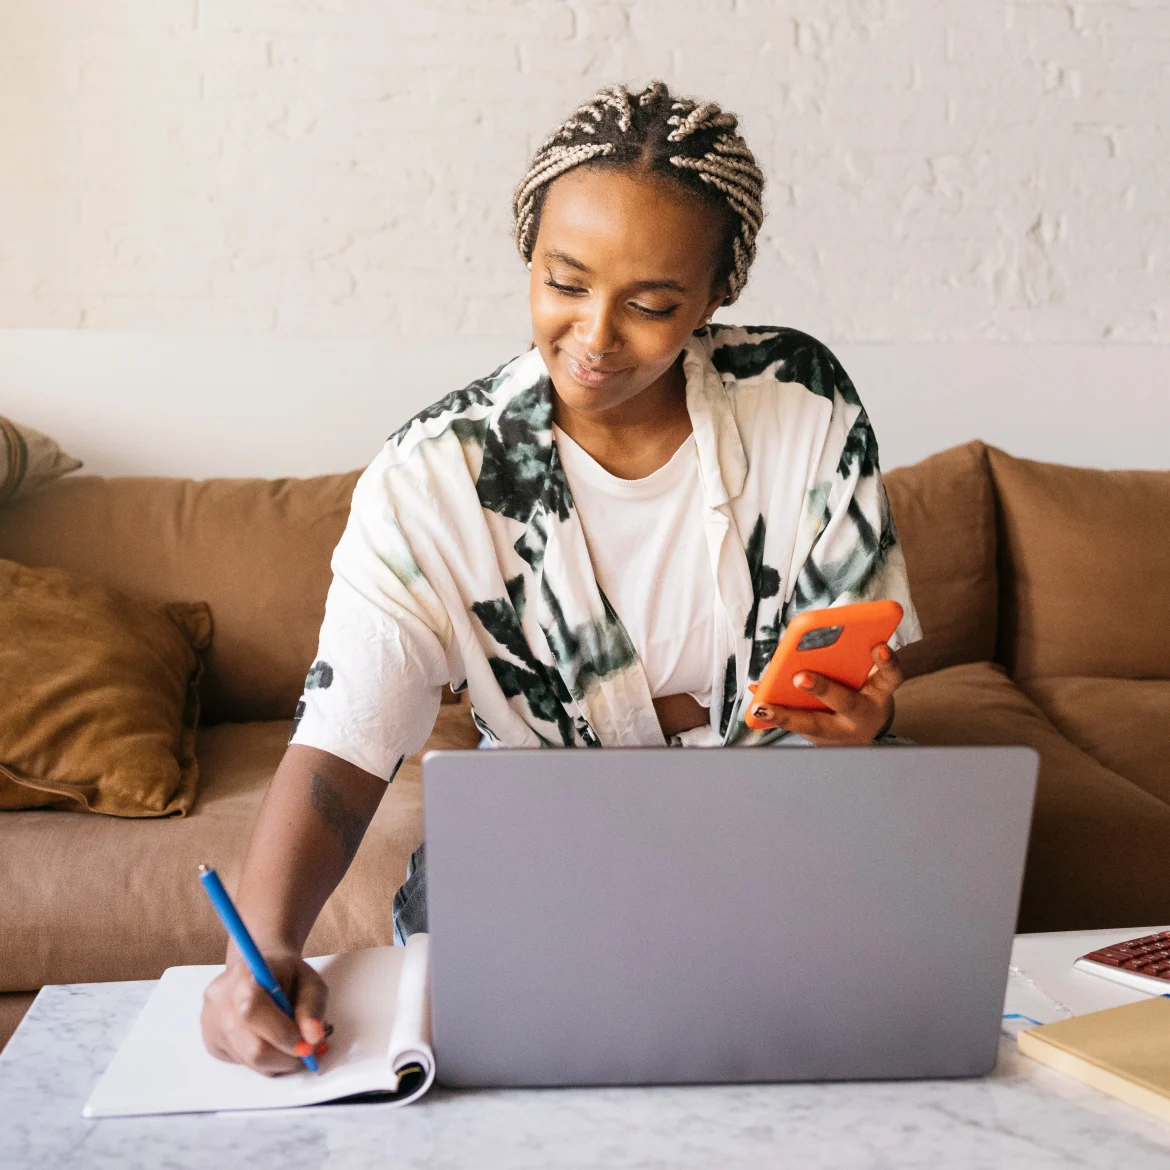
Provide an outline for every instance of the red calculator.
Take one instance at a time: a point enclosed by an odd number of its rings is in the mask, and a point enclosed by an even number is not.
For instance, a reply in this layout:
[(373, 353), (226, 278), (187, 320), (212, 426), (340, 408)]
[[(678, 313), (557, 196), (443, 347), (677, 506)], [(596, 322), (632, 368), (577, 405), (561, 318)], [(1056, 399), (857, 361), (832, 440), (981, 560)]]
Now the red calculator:
[(1137, 990), (1156, 995), (1170, 995), (1170, 930), (1111, 945), (1089, 953), (1077, 959), (1073, 965), (1076, 969), (1114, 981)]

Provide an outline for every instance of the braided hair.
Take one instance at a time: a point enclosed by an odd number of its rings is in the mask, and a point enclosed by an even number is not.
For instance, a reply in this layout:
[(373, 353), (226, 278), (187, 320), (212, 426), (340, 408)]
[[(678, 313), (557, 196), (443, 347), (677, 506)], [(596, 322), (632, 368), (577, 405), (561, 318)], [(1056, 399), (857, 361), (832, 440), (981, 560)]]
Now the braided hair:
[(662, 82), (656, 80), (636, 95), (620, 84), (601, 90), (577, 109), (538, 147), (527, 175), (514, 192), (513, 205), (516, 245), (523, 259), (530, 264), (546, 193), (553, 180), (580, 165), (602, 165), (631, 168), (670, 178), (723, 214), (725, 223), (718, 261), (717, 279), (727, 282), (726, 306), (734, 302), (742, 291), (756, 250), (756, 239), (764, 214), (761, 199), (765, 181), (750, 149), (738, 132), (738, 119), (714, 103), (674, 97)]

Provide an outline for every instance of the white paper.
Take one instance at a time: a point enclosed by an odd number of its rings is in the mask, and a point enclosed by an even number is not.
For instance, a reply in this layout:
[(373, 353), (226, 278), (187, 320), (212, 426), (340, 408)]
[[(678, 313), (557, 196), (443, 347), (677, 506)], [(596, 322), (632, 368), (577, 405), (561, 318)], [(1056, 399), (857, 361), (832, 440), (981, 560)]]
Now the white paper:
[(1147, 997), (1141, 992), (1075, 969), (1074, 961), (1087, 952), (1157, 931), (1167, 927), (1138, 927), (1084, 932), (1061, 932), (1017, 936), (1012, 949), (1012, 963), (1038, 984), (1072, 1016), (1140, 1001)]
[(363, 1093), (397, 1091), (398, 1077), (390, 1059), (392, 1032), (399, 1051), (398, 1065), (417, 1062), (425, 1072), (422, 1084), (393, 1103), (405, 1104), (426, 1092), (434, 1078), (427, 989), (427, 936), (415, 935), (405, 948), (383, 947), (309, 960), (330, 987), (326, 1015), (334, 1030), (317, 1074), (304, 1070), (271, 1079), (239, 1065), (218, 1061), (207, 1052), (201, 1036), (200, 1019), (203, 991), (223, 966), (170, 967), (165, 973), (82, 1111), (85, 1117), (266, 1109), (314, 1104)]
[(388, 1046), (388, 1064), (396, 1074), (408, 1065), (417, 1064), (423, 1067), (424, 1078), (420, 1086), (403, 1101), (416, 1099), (428, 1090), (435, 1076), (430, 1013), (429, 980), (429, 939), (425, 933), (416, 933), (408, 939), (398, 979), (397, 1006)]
[(1002, 1031), (1009, 1036), (1015, 1036), (1020, 1031), (1037, 1025), (1050, 1023), (1068, 1017), (1070, 1013), (1047, 993), (1039, 984), (1017, 968), (1010, 972), (1006, 988), (1003, 1012)]

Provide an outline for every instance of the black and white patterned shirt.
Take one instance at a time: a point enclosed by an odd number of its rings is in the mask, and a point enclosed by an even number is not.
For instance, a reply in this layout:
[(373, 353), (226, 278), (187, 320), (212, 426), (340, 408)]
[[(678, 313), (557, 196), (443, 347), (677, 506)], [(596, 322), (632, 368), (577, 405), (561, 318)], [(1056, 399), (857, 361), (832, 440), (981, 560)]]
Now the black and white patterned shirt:
[[(665, 743), (641, 662), (623, 625), (597, 584), (553, 434), (554, 387), (535, 348), (420, 413), (391, 437), (358, 481), (347, 526), (332, 558), (333, 574), (316, 662), (308, 676), (291, 742), (319, 747), (387, 779), (424, 743), (433, 727), (443, 683), (468, 691), (476, 725), (493, 746), (645, 746)], [(711, 325), (689, 338), (682, 361), (704, 502), (705, 541), (723, 616), (716, 624), (710, 724), (680, 737), (687, 743), (722, 745), (772, 742), (784, 732), (753, 732), (742, 723), (749, 683), (758, 680), (790, 618), (803, 610), (878, 598), (898, 600), (906, 612), (891, 644), (896, 648), (921, 636), (879, 467), (876, 439), (853, 385), (833, 354), (816, 339), (792, 329)]]

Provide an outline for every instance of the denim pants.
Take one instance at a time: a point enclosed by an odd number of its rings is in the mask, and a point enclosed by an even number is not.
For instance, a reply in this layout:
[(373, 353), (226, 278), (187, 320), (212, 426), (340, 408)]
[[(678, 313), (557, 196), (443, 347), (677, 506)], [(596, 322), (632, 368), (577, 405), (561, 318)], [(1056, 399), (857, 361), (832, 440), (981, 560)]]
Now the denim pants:
[(394, 938), (395, 945), (403, 945), (411, 934), (427, 931), (426, 869), (425, 864), (425, 841), (411, 856), (408, 863), (406, 881), (397, 891), (393, 900)]

